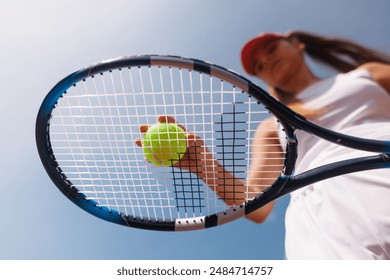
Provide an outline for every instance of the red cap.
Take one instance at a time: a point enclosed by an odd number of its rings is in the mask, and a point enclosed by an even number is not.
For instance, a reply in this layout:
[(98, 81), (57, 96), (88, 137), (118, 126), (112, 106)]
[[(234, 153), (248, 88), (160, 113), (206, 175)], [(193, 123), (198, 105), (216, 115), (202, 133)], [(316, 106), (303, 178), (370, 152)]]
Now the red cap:
[(277, 33), (263, 33), (250, 40), (246, 43), (242, 49), (241, 54), (241, 61), (245, 71), (249, 74), (251, 75), (255, 75), (254, 67), (253, 63), (254, 63), (253, 57), (252, 59), (254, 53), (261, 44), (270, 39), (276, 39), (285, 37), (281, 34)]

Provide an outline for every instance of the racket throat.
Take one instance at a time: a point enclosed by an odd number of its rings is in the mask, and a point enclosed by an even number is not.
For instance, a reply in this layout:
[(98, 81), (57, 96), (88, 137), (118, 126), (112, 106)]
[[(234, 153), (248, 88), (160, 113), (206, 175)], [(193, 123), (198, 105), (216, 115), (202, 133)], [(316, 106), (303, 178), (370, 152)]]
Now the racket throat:
[(284, 192), (284, 190), (288, 185), (289, 187), (291, 180), (292, 182), (292, 176), (285, 175), (283, 172), (276, 181), (269, 187), (265, 189), (260, 193), (253, 199), (247, 202), (245, 208), (245, 215), (247, 215), (271, 202), (289, 192)]
[(320, 181), (343, 175), (363, 171), (384, 168), (390, 168), (390, 154), (380, 154), (375, 156), (369, 156), (351, 159), (329, 164), (319, 167), (313, 169), (297, 175), (290, 178), (290, 179), (283, 188), (283, 189), (280, 195), (283, 195), (312, 184)]

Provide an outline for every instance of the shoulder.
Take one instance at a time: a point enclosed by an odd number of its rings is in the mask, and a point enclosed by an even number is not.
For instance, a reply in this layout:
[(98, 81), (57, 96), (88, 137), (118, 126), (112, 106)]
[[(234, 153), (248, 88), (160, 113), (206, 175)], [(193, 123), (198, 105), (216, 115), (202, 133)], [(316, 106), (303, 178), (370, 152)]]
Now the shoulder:
[(369, 72), (371, 78), (389, 92), (390, 92), (390, 64), (375, 62), (369, 62), (371, 63), (366, 63), (358, 67), (358, 69), (364, 69)]
[(272, 133), (276, 131), (277, 131), (277, 121), (275, 117), (270, 117), (261, 122), (257, 129), (257, 133)]
[(278, 125), (277, 121), (275, 117), (268, 117), (270, 118), (266, 119), (259, 124), (255, 132), (254, 138), (254, 142), (260, 142), (265, 140), (263, 139), (271, 139), (278, 138)]
[(380, 75), (389, 74), (390, 68), (390, 64), (377, 62), (370, 62), (361, 65), (356, 69), (364, 69), (371, 73), (369, 74), (376, 75)]

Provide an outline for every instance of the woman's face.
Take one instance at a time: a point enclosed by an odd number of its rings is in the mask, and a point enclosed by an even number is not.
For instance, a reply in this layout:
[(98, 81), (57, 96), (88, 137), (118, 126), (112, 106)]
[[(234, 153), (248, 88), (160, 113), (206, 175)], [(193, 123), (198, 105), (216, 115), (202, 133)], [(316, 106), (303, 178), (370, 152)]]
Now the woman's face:
[(275, 39), (264, 43), (255, 51), (254, 56), (255, 61), (254, 66), (255, 72), (257, 76), (271, 86), (283, 89), (283, 85), (288, 84), (297, 72), (304, 64), (303, 54), (304, 45), (296, 41), (292, 42), (286, 39)]

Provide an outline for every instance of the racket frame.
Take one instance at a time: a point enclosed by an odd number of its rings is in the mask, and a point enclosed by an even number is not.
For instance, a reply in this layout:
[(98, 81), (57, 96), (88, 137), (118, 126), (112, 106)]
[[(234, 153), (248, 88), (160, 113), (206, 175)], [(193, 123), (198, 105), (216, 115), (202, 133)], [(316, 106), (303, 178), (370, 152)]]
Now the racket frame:
[[(390, 141), (369, 140), (341, 134), (316, 125), (279, 102), (265, 91), (250, 81), (231, 70), (199, 60), (174, 56), (145, 55), (141, 56), (132, 56), (106, 60), (74, 72), (56, 84), (43, 101), (38, 113), (36, 121), (36, 140), (38, 152), (44, 167), (50, 178), (63, 194), (74, 203), (91, 214), (107, 221), (136, 228), (169, 231), (193, 230), (217, 226), (235, 220), (252, 212), (273, 200), (302, 187), (317, 181), (345, 174), (364, 170), (390, 167)], [(70, 87), (87, 78), (110, 70), (143, 66), (167, 66), (192, 70), (211, 75), (227, 82), (254, 97), (276, 116), (279, 120), (286, 134), (287, 140), (286, 154), (284, 162), (284, 168), (275, 182), (253, 199), (241, 205), (236, 206), (222, 212), (207, 216), (170, 221), (148, 220), (127, 216), (115, 210), (99, 205), (96, 201), (89, 199), (76, 188), (66, 177), (57, 162), (50, 141), (50, 122), (51, 114), (58, 101)], [(381, 153), (376, 156), (365, 157), (329, 164), (293, 177), (297, 153), (297, 140), (295, 136), (296, 128), (307, 131), (330, 142), (360, 150)]]

